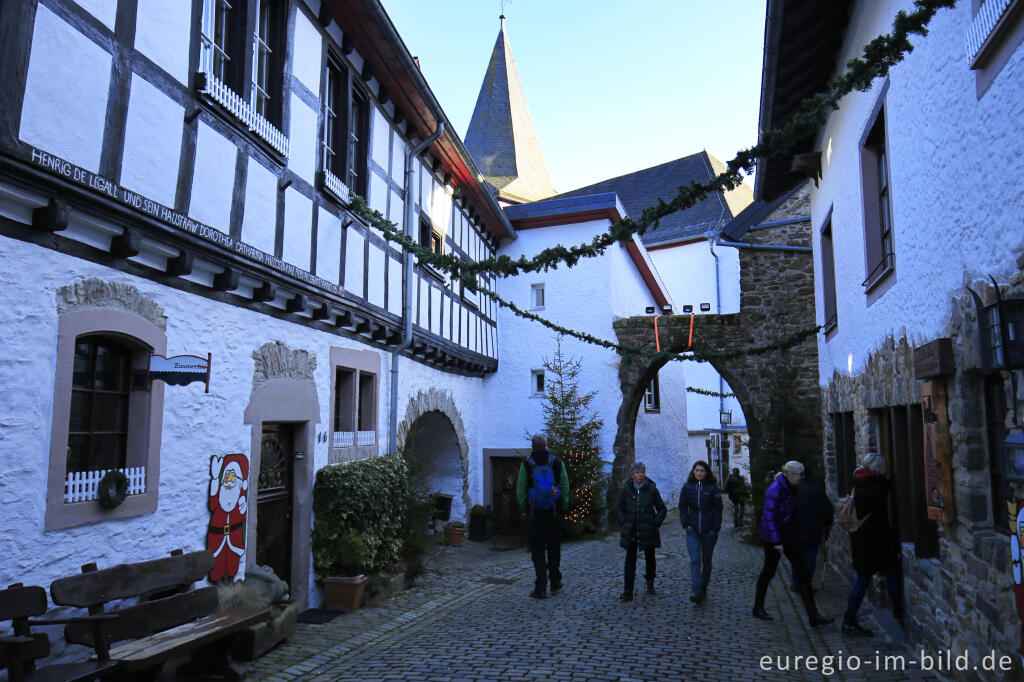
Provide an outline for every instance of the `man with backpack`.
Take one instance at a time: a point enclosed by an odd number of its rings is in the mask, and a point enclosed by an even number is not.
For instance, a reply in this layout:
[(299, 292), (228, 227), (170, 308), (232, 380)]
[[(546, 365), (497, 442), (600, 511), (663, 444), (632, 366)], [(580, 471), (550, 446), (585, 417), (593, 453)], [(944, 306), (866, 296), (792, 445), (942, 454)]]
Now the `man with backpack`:
[(733, 468), (731, 474), (727, 477), (726, 486), (726, 492), (733, 505), (733, 525), (735, 529), (741, 526), (744, 513), (745, 503), (748, 495), (748, 491), (746, 481), (740, 472), (739, 468)]
[(539, 599), (546, 598), (549, 579), (551, 594), (562, 588), (562, 575), (560, 571), (560, 552), (562, 515), (568, 503), (569, 493), (569, 480), (564, 464), (556, 457), (548, 453), (546, 437), (537, 433), (532, 439), (531, 455), (524, 460), (520, 468), (517, 484), (517, 502), (527, 521), (528, 541), (535, 569), (535, 587), (529, 596)]

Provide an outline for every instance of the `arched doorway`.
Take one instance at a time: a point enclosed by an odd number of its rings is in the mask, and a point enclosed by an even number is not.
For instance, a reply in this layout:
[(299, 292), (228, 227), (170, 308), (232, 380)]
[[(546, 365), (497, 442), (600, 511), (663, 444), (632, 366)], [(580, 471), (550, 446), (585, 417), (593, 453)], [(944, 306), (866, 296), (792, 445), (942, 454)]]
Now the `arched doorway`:
[(468, 511), (462, 497), (464, 478), (461, 454), (455, 429), (448, 417), (439, 411), (431, 411), (420, 416), (411, 424), (402, 454), (407, 460), (428, 493), (451, 496), (451, 519), (465, 519)]

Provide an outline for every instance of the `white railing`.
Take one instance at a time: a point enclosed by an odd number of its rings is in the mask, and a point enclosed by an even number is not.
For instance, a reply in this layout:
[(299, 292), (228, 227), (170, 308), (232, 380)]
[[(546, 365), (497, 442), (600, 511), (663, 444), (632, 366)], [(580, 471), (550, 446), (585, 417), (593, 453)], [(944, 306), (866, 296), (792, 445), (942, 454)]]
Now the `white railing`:
[[(76, 472), (68, 472), (65, 484), (64, 503), (70, 503), (88, 501), (97, 499), (98, 495), (97, 491), (99, 482), (108, 470), (100, 470), (96, 471)], [(145, 493), (146, 473), (145, 467), (119, 469), (128, 479), (128, 495)]]
[(289, 139), (262, 115), (253, 110), (250, 104), (237, 94), (228, 86), (210, 73), (201, 73), (199, 81), (203, 86), (199, 91), (218, 104), (242, 123), (250, 130), (270, 144), (273, 148), (286, 157), (289, 155)]
[(332, 447), (349, 447), (355, 445), (355, 440), (356, 432), (352, 431), (333, 431)]
[(371, 431), (357, 431), (357, 440), (356, 444), (361, 446), (364, 445), (371, 445), (375, 444), (376, 438), (376, 430)]
[(327, 190), (346, 205), (350, 203), (350, 190), (344, 182), (329, 170), (324, 170), (324, 185)]
[(973, 20), (967, 31), (965, 38), (965, 44), (968, 62), (972, 69), (980, 53), (1012, 4), (1012, 0), (986, 0), (980, 7), (977, 15)]

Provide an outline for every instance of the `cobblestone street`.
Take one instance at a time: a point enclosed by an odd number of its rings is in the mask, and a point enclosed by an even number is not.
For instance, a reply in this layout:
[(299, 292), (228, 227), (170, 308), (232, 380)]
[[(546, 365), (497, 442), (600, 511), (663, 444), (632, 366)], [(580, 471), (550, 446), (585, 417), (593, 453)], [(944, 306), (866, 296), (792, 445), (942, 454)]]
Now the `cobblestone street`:
[[(688, 560), (677, 514), (671, 513), (662, 529), (663, 546), (658, 552), (657, 595), (643, 594), (643, 568), (640, 564), (637, 597), (631, 603), (620, 603), (623, 552), (616, 537), (564, 544), (562, 566), (566, 588), (543, 602), (526, 597), (532, 586), (532, 565), (524, 548), (495, 552), (495, 541), (438, 549), (427, 562), (431, 570), (413, 589), (395, 594), (380, 605), (344, 615), (322, 625), (300, 624), (294, 637), (249, 666), (249, 676), (256, 680), (646, 680), (694, 680), (825, 679), (820, 659), (810, 672), (802, 660), (794, 672), (794, 656), (833, 656), (834, 679), (940, 679), (920, 672), (916, 652), (883, 632), (865, 601), (860, 620), (877, 634), (867, 641), (843, 636), (839, 624), (847, 590), (838, 580), (828, 580), (818, 595), (819, 610), (837, 620), (816, 630), (808, 625), (797, 594), (787, 588), (788, 565), (783, 561), (769, 591), (766, 607), (776, 620), (767, 623), (750, 617), (755, 581), (762, 562), (759, 549), (741, 542), (725, 527), (715, 554), (715, 566), (707, 602), (696, 608), (689, 600)], [(771, 656), (773, 669), (779, 656), (789, 656), (789, 672), (765, 671), (760, 666), (761, 656)], [(893, 672), (893, 660), (905, 660), (906, 670)], [(881, 670), (890, 655), (889, 672)]]

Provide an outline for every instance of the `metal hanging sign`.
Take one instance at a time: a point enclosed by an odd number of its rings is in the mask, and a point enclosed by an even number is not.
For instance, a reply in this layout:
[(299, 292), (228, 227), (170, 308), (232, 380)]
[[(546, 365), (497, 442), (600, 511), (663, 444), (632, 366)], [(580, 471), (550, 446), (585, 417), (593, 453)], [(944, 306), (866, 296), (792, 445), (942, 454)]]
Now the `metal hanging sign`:
[(165, 357), (158, 355), (151, 355), (148, 372), (149, 376), (148, 383), (150, 387), (153, 380), (160, 380), (171, 385), (186, 385), (196, 381), (203, 381), (205, 385), (205, 392), (209, 392), (210, 373), (212, 354), (208, 354), (207, 358), (191, 355), (182, 355), (170, 357)]

